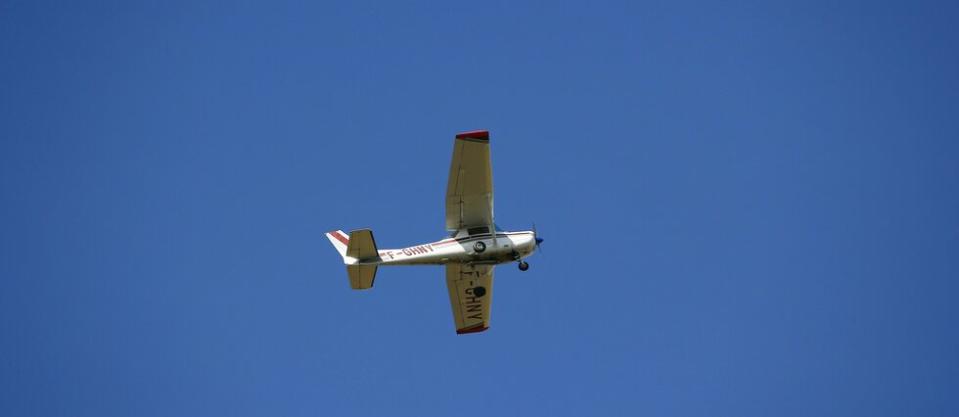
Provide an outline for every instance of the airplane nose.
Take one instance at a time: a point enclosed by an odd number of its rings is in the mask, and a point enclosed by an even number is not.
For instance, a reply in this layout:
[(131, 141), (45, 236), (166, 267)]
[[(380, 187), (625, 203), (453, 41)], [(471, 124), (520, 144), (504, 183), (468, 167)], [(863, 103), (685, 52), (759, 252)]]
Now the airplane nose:
[(541, 244), (544, 240), (544, 239), (537, 237), (536, 236), (535, 241), (537, 245)]

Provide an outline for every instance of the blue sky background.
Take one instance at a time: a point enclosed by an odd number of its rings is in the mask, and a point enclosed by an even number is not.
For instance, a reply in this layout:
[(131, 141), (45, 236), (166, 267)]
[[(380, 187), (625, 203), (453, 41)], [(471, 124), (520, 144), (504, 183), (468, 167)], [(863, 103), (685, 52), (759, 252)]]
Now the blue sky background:
[[(952, 416), (959, 414), (959, 315), (954, 300), (959, 289), (959, 57), (955, 2), (337, 2), (84, 2), (0, 1), (0, 414), (6, 416), (381, 416), (385, 415)], [(527, 228), (535, 220), (546, 243), (524, 274), (511, 265), (498, 267), (491, 330), (479, 335), (455, 336), (441, 267), (381, 269), (373, 292), (351, 292), (341, 260), (322, 234), (326, 229), (371, 227), (381, 247), (399, 247), (443, 237), (443, 198), (454, 133), (474, 129), (491, 130), (497, 222), (507, 229)]]

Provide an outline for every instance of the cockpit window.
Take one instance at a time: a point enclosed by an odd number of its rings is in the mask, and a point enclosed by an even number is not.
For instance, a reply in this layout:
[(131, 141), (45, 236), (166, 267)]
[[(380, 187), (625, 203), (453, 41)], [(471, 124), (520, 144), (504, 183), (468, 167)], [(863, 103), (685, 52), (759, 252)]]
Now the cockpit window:
[(489, 233), (489, 228), (487, 227), (473, 227), (468, 229), (468, 234), (472, 236), (472, 235), (476, 235), (480, 234)]

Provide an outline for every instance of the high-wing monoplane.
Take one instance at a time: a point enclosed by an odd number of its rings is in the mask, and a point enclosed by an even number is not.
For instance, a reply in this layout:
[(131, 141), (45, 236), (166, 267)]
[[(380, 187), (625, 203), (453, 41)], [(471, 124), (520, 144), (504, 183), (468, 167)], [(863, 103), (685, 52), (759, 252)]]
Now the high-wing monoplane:
[(530, 267), (523, 259), (531, 255), (544, 240), (538, 237), (535, 230), (508, 232), (496, 227), (493, 214), (493, 190), (488, 131), (481, 130), (456, 134), (446, 194), (446, 228), (449, 234), (445, 239), (398, 249), (378, 249), (370, 229), (361, 229), (346, 233), (338, 229), (325, 234), (342, 257), (346, 267), (351, 288), (357, 290), (372, 289), (378, 266), (395, 265), (445, 265), (447, 285), (457, 334), (475, 333), (487, 330), (489, 326), (494, 265), (516, 261), (521, 272)]

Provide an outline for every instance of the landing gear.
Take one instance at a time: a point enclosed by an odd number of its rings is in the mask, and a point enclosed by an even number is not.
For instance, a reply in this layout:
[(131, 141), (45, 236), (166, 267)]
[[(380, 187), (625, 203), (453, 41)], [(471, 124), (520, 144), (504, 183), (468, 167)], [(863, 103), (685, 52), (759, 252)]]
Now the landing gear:
[(529, 269), (529, 265), (528, 263), (524, 261), (520, 261), (518, 265), (519, 270), (521, 271), (525, 271)]
[(477, 241), (474, 245), (474, 251), (477, 253), (481, 253), (485, 251), (486, 247), (485, 243), (480, 241)]

